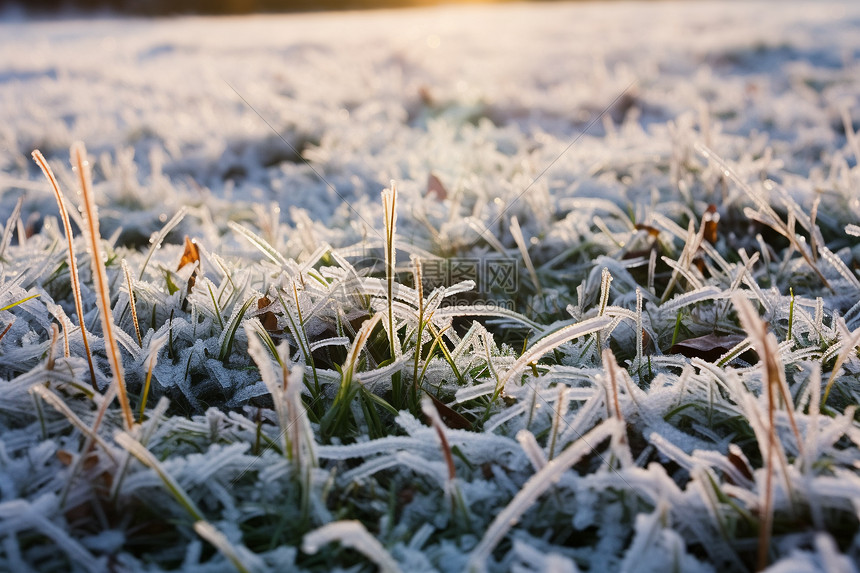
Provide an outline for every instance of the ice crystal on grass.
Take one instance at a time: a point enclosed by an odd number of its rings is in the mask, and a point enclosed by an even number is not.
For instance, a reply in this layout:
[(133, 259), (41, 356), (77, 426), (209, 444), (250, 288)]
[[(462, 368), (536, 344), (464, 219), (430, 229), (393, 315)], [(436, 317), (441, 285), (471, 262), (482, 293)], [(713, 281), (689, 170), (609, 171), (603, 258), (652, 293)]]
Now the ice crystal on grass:
[[(451, 570), (574, 571), (855, 570), (858, 547), (860, 358), (858, 142), (857, 8), (836, 2), (818, 7), (700, 4), (578, 5), (480, 7), (356, 15), (303, 15), (222, 23), (206, 20), (0, 23), (0, 220), (0, 569), (203, 571)], [(80, 138), (92, 155), (75, 146), (73, 171), (66, 150)], [(69, 200), (82, 175), (87, 200)]]

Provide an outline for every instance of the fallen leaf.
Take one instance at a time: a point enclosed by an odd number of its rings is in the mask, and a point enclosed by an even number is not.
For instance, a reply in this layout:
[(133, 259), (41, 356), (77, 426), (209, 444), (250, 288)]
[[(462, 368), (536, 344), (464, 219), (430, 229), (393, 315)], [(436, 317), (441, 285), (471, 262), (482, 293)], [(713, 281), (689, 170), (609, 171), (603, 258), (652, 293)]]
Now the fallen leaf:
[[(181, 259), (177, 268), (178, 271), (188, 264), (199, 264), (199, 250), (195, 241), (187, 236), (185, 238), (185, 248)], [(187, 294), (191, 293), (192, 289), (196, 282), (196, 278), (198, 270), (199, 269), (195, 268), (189, 278), (187, 285)], [(183, 310), (185, 310), (187, 300), (183, 302)]]
[(429, 107), (433, 107), (436, 103), (434, 98), (429, 87), (425, 85), (421, 85), (418, 90), (418, 95), (423, 105)]
[(442, 201), (446, 199), (448, 195), (447, 190), (439, 178), (435, 175), (431, 173), (428, 175), (427, 188), (427, 196), (429, 197), (434, 196), (438, 201)]
[(638, 231), (647, 231), (649, 237), (656, 238), (659, 236), (660, 230), (652, 226), (644, 224), (638, 223), (633, 227)]
[(718, 236), (718, 224), (720, 217), (716, 205), (710, 203), (702, 219), (704, 227), (704, 237), (709, 243), (714, 244), (717, 242)]
[(692, 358), (700, 358), (708, 362), (714, 362), (724, 355), (737, 345), (746, 340), (746, 336), (738, 334), (721, 335), (713, 334), (688, 339), (677, 343), (670, 348), (669, 352), (683, 355)]
[[(753, 481), (753, 472), (746, 457), (740, 447), (735, 444), (730, 444), (729, 447), (728, 461), (746, 478), (751, 481)], [(726, 475), (726, 480), (731, 484), (731, 479)]]
[(427, 393), (437, 410), (444, 424), (450, 428), (455, 429), (459, 429), (472, 430), (472, 425), (470, 421), (434, 396), (428, 393)]
[(193, 264), (199, 262), (199, 250), (195, 241), (186, 236), (185, 239), (185, 248), (182, 257), (176, 270), (180, 270), (187, 264)]
[(481, 464), (481, 468), (482, 474), (485, 480), (489, 481), (494, 478), (494, 474), (492, 470), (492, 465), (488, 462), (484, 462), (486, 463)]
[[(268, 332), (278, 332), (277, 321), (276, 315), (271, 311), (267, 311), (260, 315), (260, 319), (263, 326)], [(271, 302), (265, 295), (257, 301), (258, 310), (261, 310), (271, 305)]]

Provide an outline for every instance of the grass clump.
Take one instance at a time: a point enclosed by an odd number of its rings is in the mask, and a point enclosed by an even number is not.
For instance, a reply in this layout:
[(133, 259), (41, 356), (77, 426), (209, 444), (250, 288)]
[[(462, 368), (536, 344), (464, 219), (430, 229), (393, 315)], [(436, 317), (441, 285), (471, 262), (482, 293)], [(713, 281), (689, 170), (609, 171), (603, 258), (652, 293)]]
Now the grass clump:
[[(81, 523), (120, 528), (126, 549), (169, 568), (178, 566), (178, 550), (196, 534), (239, 571), (265, 569), (278, 559), (311, 569), (361, 562), (354, 553), (337, 551), (323, 556), (317, 548), (335, 540), (385, 569), (396, 570), (409, 558), (410, 534), (425, 536), (423, 543), (458, 544), (459, 568), (496, 569), (523, 551), (522, 538), (536, 540), (542, 524), (572, 519), (579, 529), (634, 542), (618, 545), (617, 560), (657, 559), (640, 539), (656, 534), (682, 552), (684, 562), (761, 570), (779, 558), (777, 539), (824, 531), (844, 546), (859, 525), (851, 509), (854, 490), (845, 458), (856, 421), (856, 386), (848, 374), (856, 361), (856, 331), (817, 300), (760, 288), (756, 274), (768, 273), (757, 256), (724, 256), (722, 238), (656, 217), (669, 236), (686, 242), (651, 285), (641, 285), (621, 262), (636, 229), (600, 258), (578, 287), (566, 319), (543, 325), (531, 316), (481, 303), (445, 304), (476, 285), (469, 281), (424, 290), (424, 258), (411, 255), (411, 285), (396, 272), (396, 191), (383, 192), (383, 271), (349, 259), (357, 249), (322, 246), (293, 260), (245, 225), (230, 226), (264, 258), (227, 261), (198, 241), (191, 252), (125, 254), (121, 264), (105, 263), (84, 147), (75, 145), (71, 156), (84, 193), (85, 225), (103, 344), (88, 363), (106, 359), (115, 377), (104, 394), (87, 387), (73, 345), (59, 357), (57, 324), (46, 357), (12, 380), (55, 411), (17, 409), (18, 425), (39, 424), (41, 434), (62, 436), (70, 473), (59, 499), (66, 516), (96, 502), (104, 515), (126, 515), (120, 522), (83, 513)], [(590, 549), (550, 535), (538, 544), (558, 549), (560, 562), (597, 562)], [(47, 312), (45, 293), (9, 289), (16, 296), (0, 312)], [(528, 260), (533, 308), (548, 296), (539, 262)], [(107, 285), (125, 280), (131, 312), (120, 311)], [(512, 219), (512, 250), (530, 258), (523, 229)], [(528, 332), (520, 352), (498, 340), (514, 329)], [(159, 520), (144, 504), (180, 511), (169, 521)], [(73, 299), (81, 303), (83, 290), (69, 262)], [(822, 498), (823, 487), (837, 479), (844, 494)], [(157, 552), (150, 544), (172, 537), (174, 552)], [(833, 283), (849, 289), (853, 283), (834, 268)], [(78, 545), (69, 545), (62, 559), (78, 563)], [(143, 270), (135, 282), (129, 271), (137, 256)], [(52, 182), (57, 183), (40, 154), (34, 154)], [(152, 238), (158, 244), (167, 236), (164, 228)], [(692, 262), (704, 256), (706, 273)], [(119, 416), (110, 406), (120, 396)], [(134, 401), (138, 423), (128, 415)], [(773, 331), (785, 332), (782, 345)]]

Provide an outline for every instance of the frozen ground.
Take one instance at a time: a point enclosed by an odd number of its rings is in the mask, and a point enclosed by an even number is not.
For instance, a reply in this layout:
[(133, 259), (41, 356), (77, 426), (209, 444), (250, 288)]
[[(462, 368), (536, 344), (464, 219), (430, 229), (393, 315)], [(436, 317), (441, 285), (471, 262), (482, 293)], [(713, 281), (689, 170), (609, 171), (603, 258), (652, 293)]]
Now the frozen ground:
[[(222, 18), (0, 22), (0, 460), (0, 571), (371, 569), (433, 570), (598, 571), (743, 571), (765, 564), (773, 571), (856, 571), (860, 555), (860, 428), (857, 421), (860, 325), (860, 142), (860, 5), (849, 2), (627, 2), (453, 7), (385, 12)], [(79, 204), (68, 148), (80, 139), (90, 152), (113, 309), (131, 403), (136, 418), (152, 371), (144, 424), (125, 428), (118, 403), (108, 404), (111, 376), (79, 215), (72, 209), (87, 331), (94, 351), (98, 392), (91, 387), (55, 198), (30, 152), (43, 151), (73, 205)], [(390, 295), (384, 262), (386, 219), (380, 192), (396, 180), (396, 275)], [(186, 234), (200, 246), (200, 269), (189, 287), (193, 264), (177, 270)], [(447, 292), (460, 306), (435, 307), (456, 278), (474, 280), (471, 293)], [(426, 289), (415, 290), (410, 254), (420, 257)], [(720, 224), (712, 238), (706, 224), (708, 205), (715, 205)], [(437, 409), (449, 429), (424, 425)], [(128, 302), (130, 282), (140, 323), (136, 330)], [(512, 262), (511, 283), (492, 282)], [(422, 400), (428, 393), (455, 411)]]

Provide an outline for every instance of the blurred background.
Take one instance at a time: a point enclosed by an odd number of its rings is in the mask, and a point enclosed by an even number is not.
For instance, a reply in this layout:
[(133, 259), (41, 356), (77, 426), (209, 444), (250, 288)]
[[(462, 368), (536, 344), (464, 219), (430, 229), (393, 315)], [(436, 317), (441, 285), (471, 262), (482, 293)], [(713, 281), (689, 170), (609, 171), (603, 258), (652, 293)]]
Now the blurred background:
[[(383, 8), (419, 6), (456, 3), (449, 0), (190, 0), (0, 0), (0, 14), (12, 14), (24, 16), (43, 16), (89, 14), (125, 14), (148, 15), (197, 14), (245, 14), (250, 13)], [(489, 3), (495, 0), (470, 0), (466, 3)]]

